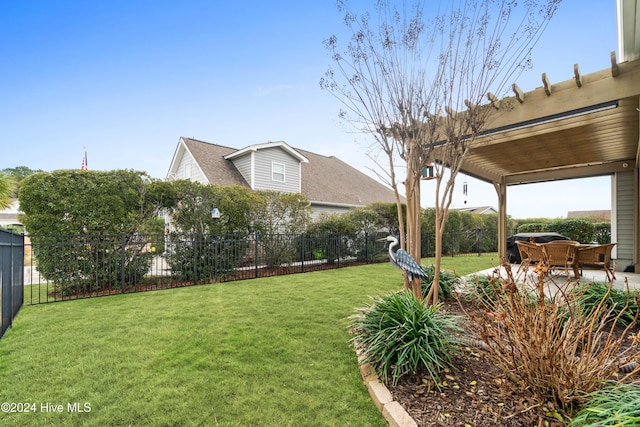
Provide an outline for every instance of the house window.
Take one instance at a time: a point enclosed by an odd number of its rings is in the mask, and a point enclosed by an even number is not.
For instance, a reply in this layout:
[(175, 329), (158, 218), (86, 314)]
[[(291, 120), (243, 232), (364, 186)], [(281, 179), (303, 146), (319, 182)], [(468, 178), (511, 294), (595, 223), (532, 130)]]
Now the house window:
[(184, 179), (186, 180), (190, 180), (192, 176), (192, 165), (190, 162), (186, 162), (184, 166)]
[(272, 163), (272, 180), (274, 181), (281, 182), (285, 182), (285, 166), (284, 164), (276, 163)]

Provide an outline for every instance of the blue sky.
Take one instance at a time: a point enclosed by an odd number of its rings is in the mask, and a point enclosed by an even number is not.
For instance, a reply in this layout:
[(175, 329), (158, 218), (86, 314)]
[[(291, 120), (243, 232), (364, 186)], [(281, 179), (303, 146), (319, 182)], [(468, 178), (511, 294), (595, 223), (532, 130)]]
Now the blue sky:
[[(3, 146), (0, 168), (23, 166), (46, 170), (79, 168), (86, 146), (90, 169), (105, 170), (126, 168), (146, 171), (153, 177), (164, 179), (180, 135), (238, 148), (253, 144), (282, 140), (293, 146), (326, 155), (334, 155), (366, 173), (373, 165), (366, 155), (372, 143), (369, 137), (352, 133), (338, 118), (339, 102), (319, 88), (319, 81), (331, 61), (321, 42), (344, 27), (332, 0), (284, 1), (148, 1), (112, 0), (105, 2), (51, 0), (3, 0), (0, 4), (0, 137)], [(615, 0), (566, 0), (533, 52), (533, 68), (514, 81), (526, 92), (540, 86), (542, 71), (555, 83), (572, 78), (573, 64), (578, 63), (584, 75), (608, 67), (610, 51), (617, 51)], [(535, 216), (564, 217), (568, 210), (610, 209), (610, 178), (513, 187), (508, 190), (508, 213), (517, 218)], [(460, 184), (454, 199), (454, 207), (498, 204), (494, 189), (490, 185), (461, 177), (469, 182), (469, 196), (463, 197)], [(423, 190), (423, 206), (431, 205), (428, 183)]]

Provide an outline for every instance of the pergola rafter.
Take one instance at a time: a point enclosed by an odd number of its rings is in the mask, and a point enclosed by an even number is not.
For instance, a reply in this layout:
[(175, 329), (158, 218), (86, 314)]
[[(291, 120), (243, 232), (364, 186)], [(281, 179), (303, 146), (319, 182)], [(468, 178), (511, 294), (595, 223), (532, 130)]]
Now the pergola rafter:
[[(524, 93), (517, 85), (513, 85), (514, 96), (499, 99), (491, 92), (487, 96), (489, 103), (480, 107), (485, 109), (484, 122), (480, 133), (471, 141), (460, 172), (493, 184), (498, 194), (502, 223), (506, 223), (506, 186), (518, 184), (606, 175), (628, 171), (637, 171), (640, 163), (640, 60), (618, 63), (613, 52), (610, 57), (612, 67), (583, 75), (576, 63), (571, 79), (553, 84), (546, 73), (542, 75), (542, 87)], [(437, 146), (432, 153), (434, 162), (445, 161)], [(504, 254), (506, 237), (502, 229), (500, 253)], [(471, 110), (456, 112), (459, 118)]]

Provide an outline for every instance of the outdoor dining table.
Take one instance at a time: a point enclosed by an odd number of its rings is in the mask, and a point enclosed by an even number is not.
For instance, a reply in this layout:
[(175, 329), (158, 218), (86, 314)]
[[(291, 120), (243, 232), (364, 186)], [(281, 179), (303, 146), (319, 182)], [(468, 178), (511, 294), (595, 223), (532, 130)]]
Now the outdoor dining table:
[(616, 243), (602, 244), (582, 244), (576, 241), (566, 240), (556, 240), (545, 243), (525, 242), (516, 242), (521, 255), (524, 254), (524, 259), (534, 263), (540, 261), (545, 258), (550, 266), (555, 267), (564, 267), (567, 273), (572, 269), (577, 280), (582, 274), (583, 267), (592, 267), (603, 269), (606, 273), (609, 280), (616, 278), (611, 263), (611, 252)]
[(608, 280), (615, 279), (614, 269), (611, 266), (611, 254), (612, 250), (616, 245), (618, 243), (610, 243), (608, 244), (579, 244), (577, 247), (577, 251), (576, 255), (578, 264), (582, 270), (582, 266), (592, 266), (602, 269), (606, 272)]

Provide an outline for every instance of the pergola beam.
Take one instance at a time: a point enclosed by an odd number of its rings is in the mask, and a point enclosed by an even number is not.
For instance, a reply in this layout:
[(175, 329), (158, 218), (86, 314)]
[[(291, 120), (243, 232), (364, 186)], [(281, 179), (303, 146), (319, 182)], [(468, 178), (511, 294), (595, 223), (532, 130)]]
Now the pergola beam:
[(543, 73), (542, 76), (543, 87), (546, 95), (549, 96), (551, 95), (551, 85), (549, 81), (548, 77), (546, 73)]
[(610, 163), (597, 164), (593, 165), (574, 165), (563, 168), (541, 170), (528, 172), (519, 174), (505, 175), (505, 185), (514, 185), (556, 180), (570, 179), (597, 176), (608, 175), (614, 172), (624, 172), (632, 170), (636, 167), (636, 163), (635, 159), (626, 160)]
[[(616, 100), (640, 95), (640, 60), (618, 64), (619, 73), (616, 77), (612, 77), (610, 68), (582, 76), (582, 87), (578, 88), (573, 78), (553, 85), (553, 96), (548, 96), (542, 87), (523, 94), (528, 102), (520, 102), (514, 97), (506, 97), (500, 100), (500, 105), (509, 105), (511, 109), (501, 108), (497, 111), (489, 112), (485, 129), (498, 128), (564, 112)], [(497, 104), (493, 100), (492, 105)]]
[(574, 64), (574, 75), (577, 87), (582, 87), (583, 83), (583, 78), (579, 68), (579, 66), (578, 64)]
[(612, 77), (617, 77), (619, 74), (619, 68), (617, 63), (615, 51), (610, 52), (611, 68), (611, 73)]
[(524, 103), (524, 93), (517, 84), (513, 84), (512, 87), (513, 92), (515, 93), (515, 97), (520, 103)]

